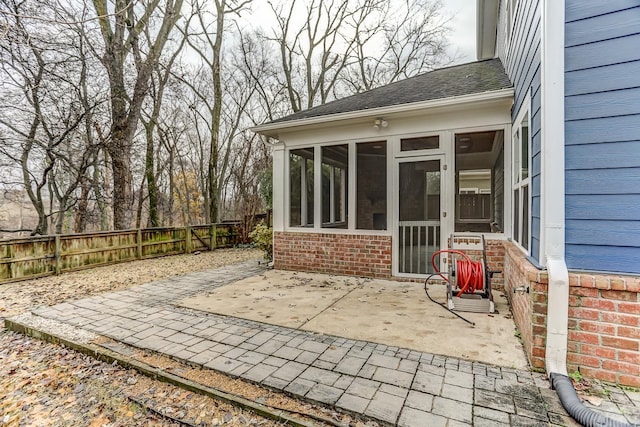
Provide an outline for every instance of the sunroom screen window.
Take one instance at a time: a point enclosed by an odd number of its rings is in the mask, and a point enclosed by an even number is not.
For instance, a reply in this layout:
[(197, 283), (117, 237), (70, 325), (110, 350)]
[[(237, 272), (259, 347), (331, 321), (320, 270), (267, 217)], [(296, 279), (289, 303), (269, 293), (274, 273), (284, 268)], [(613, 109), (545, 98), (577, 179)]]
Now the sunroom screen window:
[(348, 160), (349, 154), (348, 145), (327, 146), (322, 147), (322, 227), (327, 228), (347, 228), (348, 185)]
[(401, 151), (427, 150), (439, 148), (439, 138), (436, 134), (436, 136), (432, 136), (409, 138), (405, 138), (400, 140)]
[(367, 230), (387, 230), (387, 146), (386, 141), (356, 143), (357, 156), (356, 161), (356, 184), (357, 188), (356, 211), (356, 228)]
[(455, 135), (456, 213), (455, 232), (502, 232), (504, 224), (503, 213), (504, 183), (504, 135), (503, 131), (490, 131), (459, 134)]
[(290, 199), (289, 222), (290, 226), (313, 227), (314, 221), (314, 152), (313, 148), (292, 150), (289, 157), (290, 181)]

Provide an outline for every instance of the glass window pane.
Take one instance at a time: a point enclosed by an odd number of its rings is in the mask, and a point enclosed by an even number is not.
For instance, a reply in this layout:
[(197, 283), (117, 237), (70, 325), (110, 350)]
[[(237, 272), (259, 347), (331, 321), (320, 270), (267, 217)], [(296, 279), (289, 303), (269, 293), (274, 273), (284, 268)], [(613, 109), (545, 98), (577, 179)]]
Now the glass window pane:
[(522, 147), (521, 152), (522, 152), (521, 161), (521, 174), (522, 180), (528, 178), (529, 174), (528, 166), (529, 164), (529, 119), (527, 114), (524, 118), (522, 122), (522, 139), (521, 143)]
[(289, 226), (313, 226), (314, 205), (313, 195), (314, 197), (313, 182), (314, 152), (313, 148), (290, 151), (289, 168), (290, 169), (289, 180), (290, 185), (289, 192)]
[(356, 162), (356, 184), (357, 188), (356, 207), (356, 228), (368, 230), (387, 230), (387, 145), (386, 141), (376, 141), (378, 142), (357, 143), (356, 148), (357, 155)]
[(435, 136), (409, 138), (401, 139), (401, 151), (425, 150), (432, 149), (439, 149), (439, 136)]
[(322, 147), (322, 227), (329, 228), (347, 228), (347, 200), (348, 155), (348, 145), (344, 144), (343, 145), (327, 146)]
[(513, 157), (514, 161), (513, 162), (513, 183), (517, 183), (520, 182), (520, 162), (521, 158), (520, 151), (521, 147), (520, 138), (520, 131), (518, 128), (514, 134), (513, 143), (513, 151), (514, 149)]
[(514, 192), (513, 200), (514, 202), (514, 221), (513, 232), (514, 236), (513, 237), (515, 241), (520, 242), (520, 220), (519, 222), (520, 214), (520, 208), (519, 191), (517, 188)]
[(529, 248), (529, 187), (525, 185), (522, 189), (522, 195), (523, 193), (522, 202), (523, 213), (522, 216), (522, 241), (521, 243), (524, 248), (528, 250)]

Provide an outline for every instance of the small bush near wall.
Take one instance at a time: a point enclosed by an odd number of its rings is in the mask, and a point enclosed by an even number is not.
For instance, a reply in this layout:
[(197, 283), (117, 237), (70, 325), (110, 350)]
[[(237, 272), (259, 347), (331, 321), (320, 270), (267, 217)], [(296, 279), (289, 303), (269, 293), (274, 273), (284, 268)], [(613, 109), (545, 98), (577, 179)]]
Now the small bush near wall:
[(265, 253), (265, 259), (269, 260), (273, 260), (273, 228), (266, 226), (264, 222), (260, 222), (255, 228), (249, 235), (252, 241), (256, 246), (259, 249), (263, 250)]

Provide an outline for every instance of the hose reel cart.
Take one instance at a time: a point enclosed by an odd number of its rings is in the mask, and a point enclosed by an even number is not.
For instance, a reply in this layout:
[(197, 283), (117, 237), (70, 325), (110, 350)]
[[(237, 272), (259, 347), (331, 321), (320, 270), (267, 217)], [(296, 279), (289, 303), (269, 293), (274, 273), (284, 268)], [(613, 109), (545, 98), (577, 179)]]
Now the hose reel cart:
[[(475, 236), (465, 235), (452, 235), (449, 240), (449, 249), (445, 249), (435, 252), (432, 257), (432, 263), (435, 272), (441, 276), (447, 283), (447, 306), (449, 310), (482, 313), (494, 313), (495, 309), (491, 288), (491, 279), (494, 273), (499, 272), (489, 270), (486, 260), (486, 251), (484, 235)], [(435, 260), (438, 255), (449, 255), (449, 273), (441, 273)], [(477, 261), (473, 260), (462, 250), (481, 251), (481, 259)]]

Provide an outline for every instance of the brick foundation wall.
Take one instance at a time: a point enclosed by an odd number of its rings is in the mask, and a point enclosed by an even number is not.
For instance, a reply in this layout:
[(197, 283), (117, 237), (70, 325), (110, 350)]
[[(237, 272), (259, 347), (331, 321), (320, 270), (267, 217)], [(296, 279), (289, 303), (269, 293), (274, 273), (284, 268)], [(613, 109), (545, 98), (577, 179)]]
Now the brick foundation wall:
[[(526, 258), (523, 252), (513, 244), (505, 241), (504, 245), (505, 251), (504, 263), (505, 281), (505, 293), (509, 301), (516, 325), (520, 333), (525, 351), (533, 368), (545, 369), (545, 348), (547, 301), (547, 275), (545, 271), (541, 271), (534, 267)], [(529, 293), (514, 293), (514, 289), (522, 286), (529, 287)]]
[(583, 376), (640, 388), (640, 278), (583, 273), (579, 274), (570, 273), (568, 356), (567, 361), (569, 372), (579, 369)]
[[(580, 371), (583, 376), (634, 387), (640, 387), (640, 277), (619, 276), (602, 274), (570, 273), (569, 318), (567, 368), (569, 372)], [(538, 270), (529, 263), (519, 249), (507, 241), (505, 247), (505, 290), (509, 298), (516, 323), (520, 331), (528, 357), (533, 367), (544, 368), (548, 280), (546, 272)], [(513, 288), (524, 285), (530, 287), (530, 294), (513, 294)]]
[(278, 269), (306, 271), (312, 272), (383, 278), (390, 278), (392, 269), (392, 236), (354, 235), (324, 233), (274, 232), (274, 267)]

